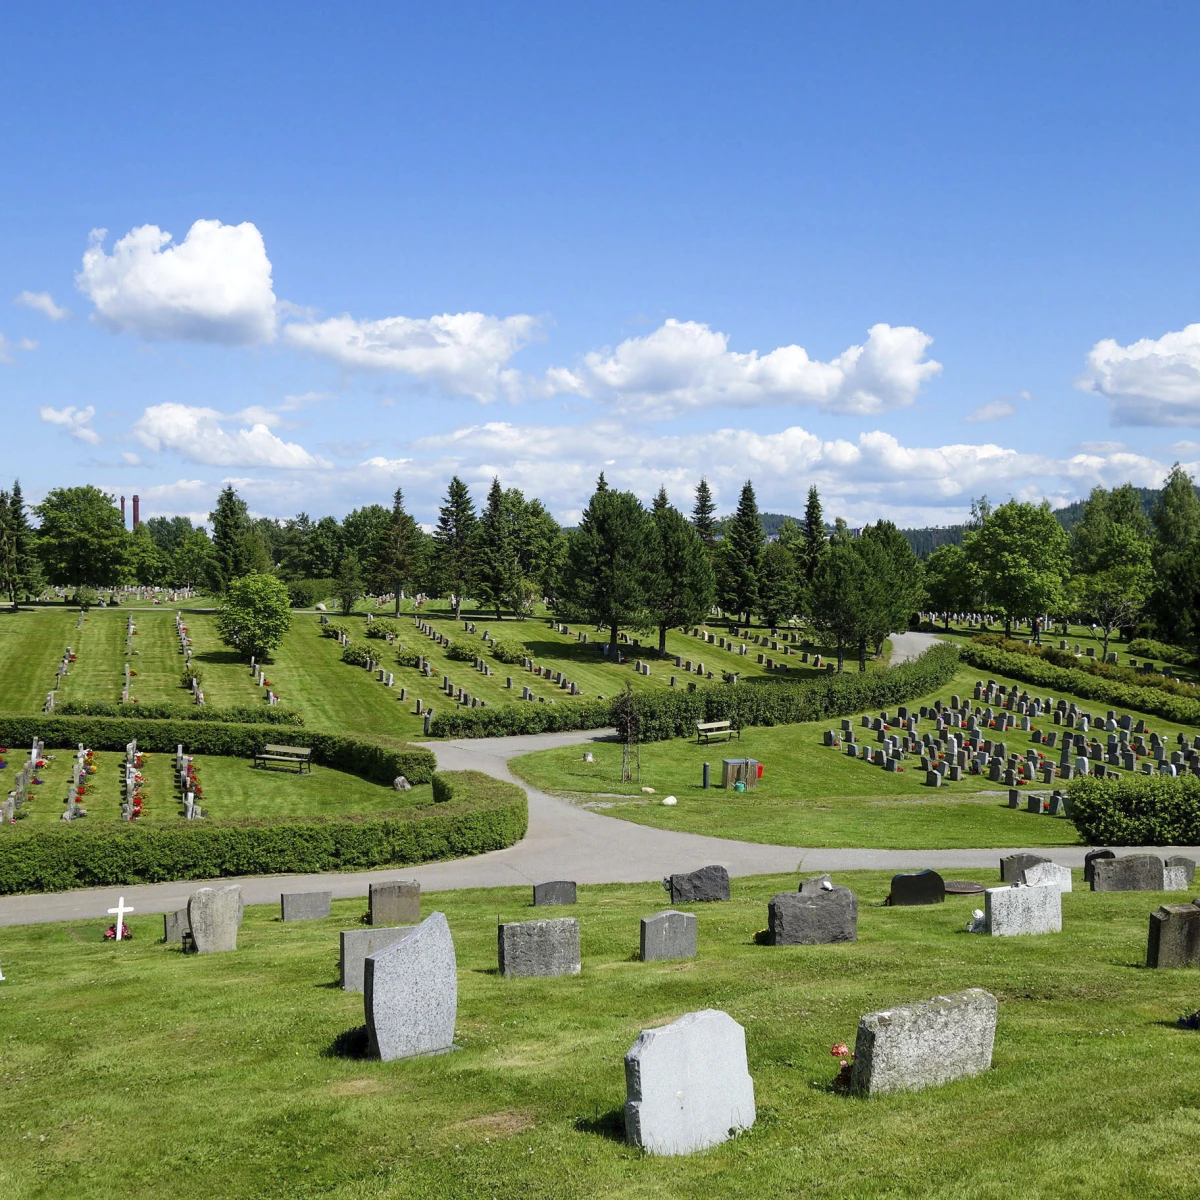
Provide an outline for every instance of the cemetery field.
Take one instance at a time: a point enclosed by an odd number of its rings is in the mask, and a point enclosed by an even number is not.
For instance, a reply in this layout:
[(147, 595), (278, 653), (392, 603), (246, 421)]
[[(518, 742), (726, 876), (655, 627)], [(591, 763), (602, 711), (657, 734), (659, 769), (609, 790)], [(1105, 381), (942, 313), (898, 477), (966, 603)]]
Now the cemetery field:
[[(496, 921), (531, 917), (527, 889), (449, 892), (422, 897), (423, 913), (446, 912), (456, 947), (459, 997), (455, 1053), (386, 1064), (356, 1056), (364, 1003), (338, 987), (338, 930), (356, 926), (364, 901), (336, 901), (330, 919), (283, 925), (274, 906), (247, 909), (235, 953), (191, 957), (161, 941), (162, 917), (129, 916), (133, 942), (104, 943), (105, 920), (0, 928), (5, 1026), (0, 1048), (0, 1193), (12, 1200), (64, 1197), (241, 1200), (245, 1197), (598, 1198), (908, 1197), (985, 1200), (1194, 1196), (1200, 1034), (1176, 1027), (1176, 1018), (1196, 1007), (1195, 971), (1144, 970), (1148, 914), (1176, 894), (1077, 892), (1063, 896), (1063, 933), (1016, 939), (967, 935), (971, 897), (923, 908), (879, 908), (890, 882), (882, 872), (837, 875), (859, 895), (859, 941), (839, 945), (771, 947), (754, 944), (772, 894), (797, 886), (791, 875), (733, 880), (731, 902), (699, 906), (699, 956), (689, 961), (637, 962), (638, 919), (667, 905), (659, 885), (582, 887), (578, 906), (538, 912), (580, 919), (583, 971), (575, 977), (503, 979), (496, 969)], [(623, 1057), (640, 1031), (706, 1007), (722, 1009), (745, 1027), (758, 1116), (756, 1126), (722, 1146), (687, 1158), (650, 1158), (622, 1143)], [(917, 1093), (857, 1100), (833, 1091), (833, 1043), (853, 1041), (862, 1013), (969, 987), (987, 988), (1000, 1000), (993, 1066), (986, 1074)], [(998, 881), (991, 869), (972, 873), (981, 884)]]
[[(202, 804), (206, 815), (214, 819), (304, 816), (371, 815), (433, 804), (431, 785), (418, 785), (406, 794), (345, 772), (318, 765), (301, 776), (293, 770), (255, 768), (249, 759), (199, 755), (193, 759), (203, 788)], [(94, 754), (95, 773), (88, 777), (89, 791), (82, 804), (87, 811), (86, 828), (100, 823), (120, 826), (124, 753), (99, 751)], [(144, 804), (139, 823), (183, 820), (183, 806), (175, 779), (173, 754), (148, 754), (143, 757)], [(55, 757), (37, 774), (44, 782), (22, 808), (22, 820), (37, 823), (59, 823), (70, 783), (73, 754), (67, 750), (49, 751)]]
[[(976, 774), (936, 789), (926, 787), (918, 758), (910, 754), (901, 773), (890, 773), (822, 744), (824, 731), (840, 728), (840, 720), (744, 729), (740, 740), (697, 746), (695, 738), (646, 743), (641, 748), (641, 784), (655, 788), (655, 795), (645, 797), (638, 782), (621, 783), (621, 746), (614, 742), (542, 751), (513, 760), (509, 765), (522, 779), (543, 790), (601, 806), (607, 815), (668, 829), (760, 842), (815, 847), (865, 847), (907, 849), (1079, 844), (1079, 835), (1068, 819), (1009, 809), (1006, 788)], [(702, 786), (702, 763), (709, 761), (713, 785), (720, 785), (722, 758), (757, 758), (765, 767), (756, 789), (742, 793)], [(910, 704), (910, 708), (957, 696), (971, 698), (978, 672), (963, 666), (947, 686)], [(1172, 741), (1180, 731), (1192, 737), (1197, 730), (1147, 716), (1147, 727)], [(1023, 753), (1033, 745), (1031, 735), (1016, 729), (1001, 735), (1010, 750)], [(861, 727), (857, 714), (852, 720), (861, 743), (873, 747), (875, 735)], [(1104, 714), (1108, 707), (1079, 698), (1080, 709)], [(668, 794), (677, 796), (678, 805), (666, 808), (659, 801)], [(1053, 789), (1039, 783), (1021, 791), (1046, 793)], [(1055, 729), (1047, 717), (1033, 728)], [(585, 749), (594, 753), (594, 763), (582, 762)], [(1045, 750), (1049, 760), (1057, 762), (1057, 750)], [(1077, 698), (1055, 693), (1055, 700)], [(924, 720), (921, 733), (933, 726)]]
[(60, 608), (41, 608), (14, 613), (10, 610), (0, 611), (0, 708), (10, 711), (41, 711), (48, 693), (54, 685), (55, 673), (67, 645), (74, 647), (82, 632), (76, 629), (79, 611)]

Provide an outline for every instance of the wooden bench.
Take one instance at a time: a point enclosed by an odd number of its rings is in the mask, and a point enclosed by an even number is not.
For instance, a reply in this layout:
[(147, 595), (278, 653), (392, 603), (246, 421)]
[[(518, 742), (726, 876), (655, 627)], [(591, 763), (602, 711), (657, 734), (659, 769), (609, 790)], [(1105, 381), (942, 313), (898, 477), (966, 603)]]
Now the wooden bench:
[(311, 763), (312, 749), (308, 748), (281, 745), (267, 744), (254, 757), (254, 766), (277, 762), (298, 766), (298, 773), (311, 772)]
[(707, 722), (696, 722), (697, 734), (697, 744), (701, 744), (702, 740), (706, 744), (714, 738), (724, 737), (731, 741), (735, 733), (740, 741), (740, 728), (733, 727), (731, 720)]

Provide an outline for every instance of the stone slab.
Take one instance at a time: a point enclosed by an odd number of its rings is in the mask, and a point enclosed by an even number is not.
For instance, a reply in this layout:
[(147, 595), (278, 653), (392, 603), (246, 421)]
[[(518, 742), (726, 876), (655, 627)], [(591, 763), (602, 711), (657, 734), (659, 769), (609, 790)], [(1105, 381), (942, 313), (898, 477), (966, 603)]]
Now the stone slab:
[(413, 925), (420, 922), (420, 882), (409, 880), (397, 880), (380, 883), (372, 883), (369, 887), (369, 924), (379, 926)]
[(1039, 863), (1045, 863), (1051, 861), (1042, 856), (1028, 853), (1017, 853), (1001, 859), (1000, 864), (1001, 882), (1008, 884), (1020, 882), (1024, 870)]
[(642, 961), (660, 961), (695, 957), (697, 953), (698, 929), (698, 919), (695, 914), (669, 910), (665, 910), (640, 920), (640, 954)]
[(1092, 891), (1164, 891), (1164, 868), (1162, 859), (1155, 855), (1143, 854), (1109, 859), (1094, 859), (1093, 865)]
[(1176, 968), (1200, 966), (1200, 906), (1192, 903), (1163, 905), (1150, 917), (1146, 965), (1151, 968)]
[(577, 903), (577, 890), (575, 881), (558, 880), (533, 885), (533, 906), (539, 906), (572, 905)]
[(849, 888), (835, 886), (830, 889), (778, 894), (768, 904), (768, 924), (769, 938), (772, 945), (819, 945), (857, 940), (857, 897)]
[(318, 891), (320, 892), (282, 893), (280, 897), (281, 909), (281, 919), (285, 922), (329, 918), (331, 910), (332, 891)]
[(581, 973), (579, 923), (573, 918), (552, 919), (500, 924), (497, 930), (499, 971), (504, 976), (539, 976), (548, 977)]
[(734, 1131), (751, 1127), (756, 1117), (753, 1081), (748, 1072), (744, 1029), (726, 1013), (710, 1009), (684, 1015), (667, 1026), (643, 1031), (625, 1057), (627, 1098), (624, 1110), (626, 1141), (654, 1155), (685, 1155), (725, 1142)]
[(1048, 861), (1032, 864), (1023, 870), (1017, 882), (1030, 886), (1053, 884), (1059, 888), (1060, 892), (1073, 892), (1072, 872), (1070, 868)]
[(365, 927), (342, 931), (340, 935), (340, 983), (343, 991), (364, 991), (365, 963), (367, 957), (398, 942), (414, 929), (415, 925), (393, 927)]
[(1194, 881), (1197, 865), (1195, 860), (1182, 855), (1171, 855), (1165, 861), (1165, 868), (1179, 867), (1183, 869), (1186, 877), (1186, 881), (1189, 885)]
[(896, 874), (892, 879), (889, 903), (894, 906), (916, 906), (943, 902), (945, 898), (945, 885), (942, 876), (936, 871), (926, 870), (921, 872)]
[(730, 884), (728, 872), (725, 867), (718, 865), (710, 865), (689, 873), (672, 874), (665, 882), (670, 893), (672, 904), (720, 901), (728, 901), (730, 897)]
[(188, 911), (186, 907), (164, 914), (164, 942), (182, 944), (184, 932), (190, 932), (190, 925), (188, 919)]
[(983, 989), (972, 989), (866, 1015), (859, 1022), (851, 1080), (853, 1090), (869, 1095), (919, 1090), (983, 1072), (990, 1069), (997, 1014), (997, 998)]
[(1090, 886), (1093, 882), (1094, 870), (1094, 863), (1098, 860), (1109, 860), (1116, 857), (1113, 851), (1109, 849), (1099, 849), (1085, 853), (1084, 866), (1084, 882)]
[(984, 931), (993, 936), (1017, 936), (1061, 932), (1062, 925), (1061, 908), (1061, 891), (1056, 881), (1036, 886), (1005, 886), (987, 889), (985, 893), (985, 912)]
[(234, 884), (216, 888), (201, 888), (189, 898), (187, 913), (195, 948), (198, 953), (226, 952), (236, 950), (237, 936), (243, 913), (242, 893), (239, 885)]
[(364, 965), (364, 1006), (370, 1053), (386, 1061), (444, 1052), (452, 1049), (457, 1007), (457, 968), (453, 941), (445, 914), (436, 911), (394, 944), (367, 956)]

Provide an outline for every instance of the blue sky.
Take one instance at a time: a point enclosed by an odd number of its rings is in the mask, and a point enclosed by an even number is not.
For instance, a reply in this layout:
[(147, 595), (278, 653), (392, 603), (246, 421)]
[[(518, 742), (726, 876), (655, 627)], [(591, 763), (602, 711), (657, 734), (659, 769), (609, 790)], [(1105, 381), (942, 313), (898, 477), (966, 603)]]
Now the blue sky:
[(84, 481), (143, 499), (143, 512), (205, 514), (222, 482), (232, 479), (258, 514), (340, 514), (403, 488), (420, 520), (431, 521), (448, 476), (457, 470), (480, 496), (494, 473), (574, 520), (598, 472), (648, 498), (662, 482), (682, 507), (704, 473), (727, 510), (749, 476), (765, 509), (797, 512), (815, 481), (831, 514), (925, 525), (958, 521), (974, 495), (1072, 500), (1097, 484), (1155, 484), (1174, 460), (1200, 465), (1200, 324), (1197, 266), (1197, 10), (1180, 5), (609, 5), (404, 5), (8, 6), (0, 11), (0, 393), (5, 433), (0, 479), (19, 474), (28, 494)]

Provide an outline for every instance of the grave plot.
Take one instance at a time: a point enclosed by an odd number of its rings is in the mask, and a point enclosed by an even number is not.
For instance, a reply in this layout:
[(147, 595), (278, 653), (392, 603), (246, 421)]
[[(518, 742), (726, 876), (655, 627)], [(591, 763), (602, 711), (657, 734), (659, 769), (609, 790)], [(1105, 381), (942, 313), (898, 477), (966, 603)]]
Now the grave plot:
[(55, 687), (56, 671), (67, 645), (76, 648), (80, 633), (76, 628), (78, 612), (49, 608), (17, 612), (0, 612), (0, 709), (11, 712), (39, 712), (43, 710), (48, 692)]

